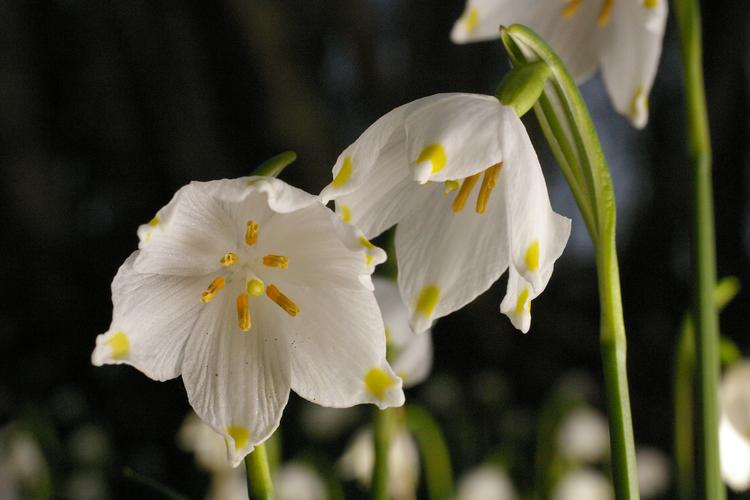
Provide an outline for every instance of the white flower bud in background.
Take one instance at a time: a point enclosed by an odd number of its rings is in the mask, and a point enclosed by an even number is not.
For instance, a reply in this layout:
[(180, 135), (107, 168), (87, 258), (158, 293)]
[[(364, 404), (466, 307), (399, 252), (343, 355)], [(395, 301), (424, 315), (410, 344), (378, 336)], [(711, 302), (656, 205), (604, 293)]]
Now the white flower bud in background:
[(517, 496), (512, 482), (508, 475), (503, 468), (497, 465), (485, 464), (477, 467), (467, 472), (461, 479), (458, 484), (456, 500), (516, 500)]

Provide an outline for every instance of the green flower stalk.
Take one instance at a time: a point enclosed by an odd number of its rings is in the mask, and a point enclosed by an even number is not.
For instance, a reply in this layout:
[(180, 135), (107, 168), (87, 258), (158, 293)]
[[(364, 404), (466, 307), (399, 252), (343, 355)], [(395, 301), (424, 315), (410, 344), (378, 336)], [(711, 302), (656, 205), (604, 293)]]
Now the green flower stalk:
[(626, 341), (615, 240), (615, 225), (616, 213), (613, 187), (608, 166), (592, 121), (578, 89), (558, 57), (546, 43), (528, 28), (520, 25), (514, 25), (509, 28), (501, 28), (501, 38), (512, 64), (517, 67), (542, 61), (551, 69), (551, 75), (533, 109), (545, 135), (577, 202), (595, 247), (601, 312), (600, 342), (607, 399), (612, 455), (613, 479), (617, 500), (639, 499), (635, 455), (626, 366)]

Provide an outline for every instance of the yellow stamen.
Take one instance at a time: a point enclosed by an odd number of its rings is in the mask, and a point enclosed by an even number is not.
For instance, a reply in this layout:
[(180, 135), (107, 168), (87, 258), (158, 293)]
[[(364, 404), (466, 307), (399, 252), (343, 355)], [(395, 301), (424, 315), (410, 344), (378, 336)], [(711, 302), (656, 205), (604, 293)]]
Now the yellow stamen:
[(498, 177), (502, 168), (502, 161), (492, 166), (485, 170), (483, 179), (477, 199), (475, 211), (480, 214), (485, 213), (492, 190), (496, 187)]
[(265, 255), (262, 261), (265, 266), (272, 267), (276, 267), (282, 269), (287, 269), (289, 260), (288, 257), (277, 255)]
[(478, 173), (465, 178), (457, 195), (453, 202), (452, 207), (453, 212), (458, 213), (463, 209), (469, 197), (474, 186), (478, 180), (481, 173)]
[(216, 277), (210, 284), (206, 290), (201, 293), (200, 301), (203, 303), (208, 303), (214, 298), (215, 294), (219, 292), (225, 285), (225, 279), (222, 277)]
[(525, 262), (527, 267), (531, 272), (536, 271), (539, 267), (539, 263), (540, 245), (539, 240), (536, 240), (531, 243), (527, 249), (525, 256)]
[(237, 262), (238, 258), (236, 254), (232, 252), (227, 252), (220, 260), (221, 265), (227, 267), (233, 265)]
[(237, 307), (237, 311), (238, 325), (241, 331), (246, 332), (250, 330), (252, 324), (249, 309), (249, 296), (247, 293), (243, 293), (238, 296), (236, 301)]
[(287, 312), (289, 315), (294, 317), (300, 310), (298, 306), (290, 299), (280, 291), (275, 285), (271, 284), (266, 289), (266, 295), (274, 302)]
[(346, 156), (343, 161), (342, 166), (338, 173), (335, 177), (332, 183), (332, 187), (339, 188), (345, 185), (349, 180), (351, 176), (353, 164), (350, 156)]
[(582, 0), (569, 0), (563, 9), (562, 12), (563, 17), (568, 18), (572, 17), (581, 5)]
[(265, 287), (264, 282), (259, 279), (255, 278), (248, 281), (247, 286), (247, 291), (250, 295), (254, 297), (258, 297), (262, 295), (264, 291)]
[(609, 21), (612, 9), (613, 9), (615, 0), (603, 0), (602, 6), (597, 17), (597, 22), (599, 26), (604, 27), (609, 23)]
[(246, 230), (245, 236), (245, 240), (246, 244), (251, 245), (255, 244), (257, 242), (259, 227), (260, 226), (251, 220), (248, 220)]

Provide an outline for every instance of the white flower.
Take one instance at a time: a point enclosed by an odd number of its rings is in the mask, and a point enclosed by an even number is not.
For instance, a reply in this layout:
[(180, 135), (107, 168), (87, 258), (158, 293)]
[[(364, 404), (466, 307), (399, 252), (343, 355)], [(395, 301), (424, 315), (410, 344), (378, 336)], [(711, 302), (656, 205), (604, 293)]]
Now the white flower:
[(437, 94), (399, 107), (380, 118), (340, 155), (333, 169), (334, 181), (321, 192), (322, 201), (336, 200), (336, 209), (343, 219), (359, 227), (369, 239), (398, 223), (395, 242), (399, 271), (398, 281), (401, 294), (411, 313), (411, 325), (417, 333), (427, 330), (434, 319), (447, 315), (469, 303), (509, 269), (508, 291), (500, 307), (517, 328), (525, 332), (530, 328), (530, 302), (543, 291), (551, 275), (554, 262), (561, 254), (570, 233), (570, 220), (552, 211), (540, 165), (524, 126), (511, 107), (501, 105), (494, 97), (469, 94)]
[(552, 500), (613, 500), (614, 496), (611, 484), (601, 473), (593, 469), (585, 468), (581, 468), (567, 474), (563, 477), (553, 490), (551, 497)]
[(740, 492), (750, 489), (750, 361), (744, 360), (733, 365), (725, 374), (722, 381), (720, 391), (720, 403), (721, 413), (719, 429), (720, 453), (722, 476), (726, 484), (736, 491)]
[(637, 474), (640, 494), (643, 499), (656, 498), (664, 494), (669, 487), (670, 483), (670, 463), (664, 453), (653, 447), (644, 446), (637, 448), (636, 452), (637, 470)]
[(367, 242), (354, 228), (342, 223), (313, 196), (273, 178), (252, 178), (191, 183), (178, 191), (170, 203), (159, 212), (152, 222), (139, 228), (140, 248), (126, 260), (112, 283), (114, 316), (109, 330), (98, 337), (92, 359), (94, 365), (126, 363), (158, 381), (182, 376), (190, 403), (200, 418), (226, 439), (229, 459), (234, 466), (277, 428), (291, 388), (301, 396), (322, 405), (340, 407), (371, 401), (382, 408), (404, 403), (401, 383), (386, 361), (382, 319), (371, 289), (370, 275), (373, 265), (384, 260), (384, 253)]
[(279, 500), (324, 500), (328, 497), (326, 484), (315, 470), (309, 466), (299, 462), (287, 462), (280, 467), (274, 479), (274, 483), (276, 488), (276, 498)]
[(494, 465), (486, 464), (475, 468), (464, 475), (459, 482), (457, 490), (456, 500), (516, 500), (517, 496), (512, 482), (505, 471), (501, 467)]
[(648, 120), (648, 98), (659, 62), (668, 9), (667, 0), (467, 0), (465, 12), (456, 22), (451, 33), (452, 41), (461, 43), (499, 38), (499, 25), (508, 26), (515, 23), (526, 25), (538, 33), (556, 51), (575, 80), (579, 82), (585, 81), (601, 68), (605, 85), (615, 109), (629, 118), (634, 127), (643, 128)]
[[(419, 453), (414, 439), (403, 427), (399, 427), (390, 443), (388, 458), (389, 491), (394, 500), (414, 500), (419, 478)], [(372, 429), (366, 428), (357, 432), (338, 463), (338, 468), (343, 478), (356, 480), (366, 487), (370, 485), (375, 459)]]
[(563, 420), (558, 431), (557, 441), (560, 454), (568, 460), (578, 463), (587, 463), (591, 464), (603, 461), (609, 454), (610, 443), (608, 425), (605, 417), (599, 412), (587, 406), (579, 406), (570, 411)]
[(410, 314), (400, 295), (397, 285), (390, 279), (377, 277), (373, 278), (375, 289), (375, 296), (382, 313), (385, 327), (388, 359), (397, 375), (402, 378), (404, 388), (413, 387), (426, 379), (431, 369), (433, 356), (431, 331), (428, 330), (418, 335), (414, 333), (409, 324)]

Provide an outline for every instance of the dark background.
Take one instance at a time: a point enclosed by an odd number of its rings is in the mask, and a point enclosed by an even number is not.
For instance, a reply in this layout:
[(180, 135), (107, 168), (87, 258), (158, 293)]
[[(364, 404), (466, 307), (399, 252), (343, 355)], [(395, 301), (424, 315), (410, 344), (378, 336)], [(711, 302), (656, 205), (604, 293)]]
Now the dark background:
[[(455, 47), (447, 37), (453, 22), (462, 12), (464, 1), (334, 0), (325, 2), (262, 0), (207, 2), (168, 0), (0, 0), (0, 211), (3, 222), (0, 243), (0, 424), (21, 421), (40, 438), (58, 497), (69, 495), (71, 479), (87, 473), (105, 485), (103, 498), (149, 497), (146, 491), (121, 477), (122, 466), (129, 466), (198, 499), (203, 493), (208, 477), (196, 471), (192, 456), (176, 448), (174, 435), (189, 408), (180, 379), (158, 384), (130, 367), (91, 367), (90, 356), (96, 335), (108, 327), (111, 315), (110, 283), (119, 265), (137, 246), (136, 230), (187, 181), (246, 175), (263, 160), (285, 149), (297, 150), (300, 159), (282, 175), (289, 182), (316, 194), (330, 179), (330, 169), (340, 151), (377, 118), (397, 105), (432, 93), (454, 91), (492, 93), (508, 66), (499, 41)], [(522, 336), (497, 309), (506, 285), (504, 278), (468, 307), (440, 321), (435, 328), (435, 366), (432, 378), (406, 395), (432, 411), (446, 430), (457, 475), (498, 451), (506, 459), (520, 488), (530, 487), (537, 413), (555, 385), (573, 371), (594, 381), (591, 403), (603, 409), (598, 344), (598, 304), (591, 246), (571, 198), (531, 115), (526, 123), (539, 150), (555, 210), (575, 219), (572, 238), (545, 293), (535, 303), (531, 333)], [(689, 302), (689, 166), (686, 160), (681, 70), (674, 23), (670, 14), (660, 70), (652, 92), (649, 127), (637, 133), (611, 108), (599, 78), (582, 87), (613, 170), (620, 212), (618, 233), (636, 441), (670, 451), (672, 361), (678, 326)], [(705, 3), (706, 79), (714, 149), (718, 274), (735, 276), (750, 287), (750, 172), (748, 166), (750, 71), (750, 10), (744, 0)], [(323, 460), (334, 461), (349, 435), (320, 445), (304, 436), (300, 399), (293, 396), (282, 422), (286, 459), (313, 450)], [(743, 291), (721, 316), (722, 331), (748, 353), (748, 292)], [(83, 429), (104, 438), (106, 453), (87, 462), (70, 451)], [(360, 490), (347, 484), (351, 496)]]

